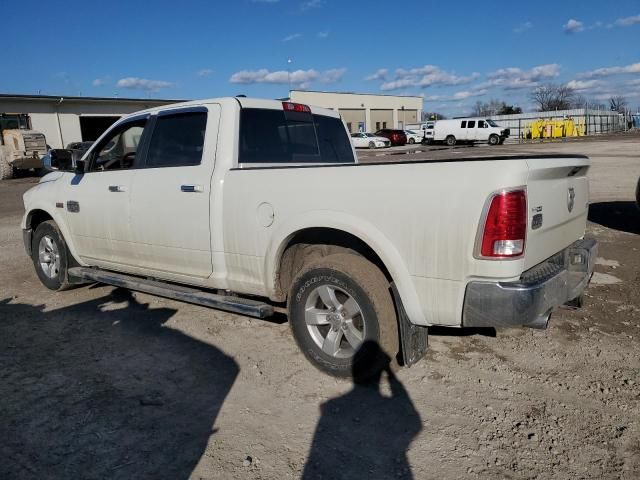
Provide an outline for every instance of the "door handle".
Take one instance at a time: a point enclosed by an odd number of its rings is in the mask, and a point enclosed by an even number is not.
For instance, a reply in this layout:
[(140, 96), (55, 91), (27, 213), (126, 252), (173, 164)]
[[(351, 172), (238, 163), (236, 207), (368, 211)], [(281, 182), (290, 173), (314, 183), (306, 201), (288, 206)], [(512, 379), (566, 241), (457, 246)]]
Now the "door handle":
[(197, 185), (188, 184), (184, 185), (181, 185), (181, 191), (183, 192), (192, 193), (203, 192), (203, 189), (204, 190), (202, 185)]
[(125, 192), (126, 190), (127, 189), (123, 186), (117, 185), (112, 185), (108, 187), (109, 192), (115, 192), (113, 193), (121, 192)]

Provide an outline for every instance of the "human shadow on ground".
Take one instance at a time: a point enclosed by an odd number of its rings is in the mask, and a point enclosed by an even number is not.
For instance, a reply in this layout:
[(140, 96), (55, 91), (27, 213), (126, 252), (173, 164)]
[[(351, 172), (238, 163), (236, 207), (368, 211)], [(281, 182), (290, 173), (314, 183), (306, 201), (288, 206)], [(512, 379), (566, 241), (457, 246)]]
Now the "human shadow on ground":
[(640, 211), (634, 201), (615, 201), (613, 202), (604, 202), (594, 203), (589, 206), (588, 220), (608, 228), (624, 232), (636, 234), (640, 234)]
[[(377, 343), (368, 341), (362, 346), (360, 351), (376, 351), (385, 358), (386, 368), (373, 378), (363, 378), (360, 372), (353, 371), (353, 389), (344, 395), (330, 400), (321, 405), (321, 417), (317, 425), (310, 451), (302, 476), (305, 480), (328, 479), (385, 479), (390, 478), (413, 479), (407, 456), (409, 445), (422, 429), (422, 422), (406, 390), (389, 367), (389, 357), (382, 353)], [(392, 393), (387, 397), (381, 390), (383, 373)]]
[(164, 325), (176, 312), (168, 308), (150, 308), (148, 304), (139, 303), (131, 292), (115, 288), (110, 294), (98, 299), (66, 307), (50, 309), (3, 299), (0, 303), (0, 479), (39, 479), (43, 478), (184, 479), (190, 476), (206, 449), (217, 415), (239, 372), (236, 362), (218, 349)]

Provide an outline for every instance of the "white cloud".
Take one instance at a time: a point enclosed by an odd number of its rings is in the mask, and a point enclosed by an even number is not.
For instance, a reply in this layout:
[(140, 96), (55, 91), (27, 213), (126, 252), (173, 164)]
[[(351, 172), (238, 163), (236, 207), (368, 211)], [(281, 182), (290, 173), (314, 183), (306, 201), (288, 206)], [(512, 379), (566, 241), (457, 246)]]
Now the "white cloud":
[(306, 0), (308, 1), (304, 1), (300, 6), (300, 9), (303, 11), (321, 7), (325, 1), (321, 0)]
[(441, 70), (440, 67), (433, 65), (425, 65), (425, 66), (406, 70), (401, 68), (396, 70), (393, 80), (385, 81), (380, 87), (382, 91), (395, 90), (411, 87), (418, 87), (425, 88), (431, 86), (445, 86), (458, 85), (472, 82), (481, 75), (477, 73), (473, 73), (468, 76), (459, 76), (455, 74)]
[(171, 82), (160, 80), (151, 80), (142, 78), (134, 77), (126, 77), (117, 81), (116, 86), (120, 88), (137, 89), (151, 91), (155, 92), (161, 89), (168, 88), (175, 86), (175, 84)]
[(261, 83), (268, 84), (286, 84), (290, 82), (294, 85), (305, 88), (313, 81), (317, 81), (323, 83), (333, 83), (337, 82), (343, 77), (346, 72), (346, 68), (338, 68), (320, 72), (314, 69), (304, 70), (297, 70), (289, 72), (283, 70), (279, 71), (269, 71), (268, 69), (250, 70), (245, 70), (234, 73), (229, 80), (231, 83), (240, 84), (257, 84)]
[(529, 21), (527, 21), (515, 27), (513, 30), (516, 33), (522, 33), (529, 30), (533, 28), (533, 23)]
[(288, 42), (302, 37), (302, 34), (298, 33), (293, 33), (295, 34), (291, 34), (283, 38), (282, 42)]
[(503, 68), (487, 74), (489, 80), (482, 87), (502, 87), (507, 90), (511, 90), (534, 87), (542, 80), (550, 79), (559, 75), (560, 66), (557, 64), (547, 64), (534, 67), (529, 70), (522, 70), (521, 68), (513, 67)]
[(321, 31), (317, 33), (317, 37), (321, 39), (324, 39), (328, 37), (330, 32), (328, 31)]
[(213, 70), (209, 68), (205, 68), (198, 71), (197, 74), (198, 77), (206, 77), (210, 76), (213, 72)]
[(634, 15), (636, 16), (631, 16), (617, 19), (614, 23), (617, 26), (624, 27), (631, 26), (636, 24), (640, 24), (640, 15)]
[(570, 34), (581, 32), (584, 30), (584, 26), (583, 22), (573, 19), (569, 19), (567, 23), (563, 25), (563, 30), (564, 28), (565, 33)]
[(565, 85), (568, 87), (573, 89), (577, 91), (582, 91), (591, 90), (601, 85), (601, 82), (597, 80), (571, 80)]
[(97, 78), (92, 81), (92, 85), (95, 87), (100, 87), (104, 85), (106, 81), (100, 78)]
[(640, 63), (630, 64), (631, 65), (600, 68), (592, 71), (581, 73), (578, 77), (585, 78), (602, 77), (623, 74), (640, 73)]
[(487, 89), (479, 89), (481, 90), (460, 91), (455, 93), (451, 98), (453, 100), (461, 100), (473, 97), (483, 96), (487, 93)]
[(383, 69), (379, 69), (374, 73), (365, 77), (364, 79), (365, 81), (378, 80), (386, 80), (389, 72), (388, 69), (384, 68)]

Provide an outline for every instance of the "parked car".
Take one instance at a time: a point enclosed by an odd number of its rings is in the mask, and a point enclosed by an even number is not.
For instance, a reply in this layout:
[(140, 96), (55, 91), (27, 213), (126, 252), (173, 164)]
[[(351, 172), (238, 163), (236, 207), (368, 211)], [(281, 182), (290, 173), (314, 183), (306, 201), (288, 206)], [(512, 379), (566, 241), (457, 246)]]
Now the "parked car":
[(355, 148), (367, 148), (371, 149), (389, 147), (391, 144), (390, 140), (384, 137), (377, 136), (371, 133), (364, 133), (355, 133), (351, 134), (351, 139), (352, 143)]
[(506, 138), (510, 136), (510, 129), (501, 127), (490, 119), (480, 118), (465, 118), (461, 119), (439, 120), (435, 123), (433, 133), (432, 141), (439, 142), (443, 142), (450, 146), (460, 143), (486, 142), (492, 145), (502, 144)]
[(407, 138), (403, 130), (391, 129), (383, 129), (376, 132), (375, 135), (379, 136), (384, 137), (390, 140), (392, 146), (404, 146), (407, 142)]
[(86, 281), (105, 283), (255, 317), (269, 317), (285, 301), (292, 334), (306, 357), (318, 368), (335, 376), (349, 376), (354, 368), (365, 376), (383, 368), (378, 350), (364, 347), (375, 342), (392, 361), (412, 365), (426, 353), (427, 326), (473, 327), (526, 326), (544, 329), (554, 308), (580, 297), (590, 278), (597, 251), (596, 241), (585, 238), (590, 160), (583, 156), (560, 155), (390, 163), (358, 163), (347, 131), (337, 112), (295, 103), (237, 97), (172, 104), (128, 115), (111, 126), (80, 160), (72, 150), (51, 150), (48, 175), (24, 194), (25, 214), (21, 223), (25, 247), (42, 284), (52, 290), (62, 290), (71, 283)]
[(407, 138), (407, 143), (411, 144), (422, 143), (425, 136), (423, 132), (411, 130), (404, 130), (404, 132)]

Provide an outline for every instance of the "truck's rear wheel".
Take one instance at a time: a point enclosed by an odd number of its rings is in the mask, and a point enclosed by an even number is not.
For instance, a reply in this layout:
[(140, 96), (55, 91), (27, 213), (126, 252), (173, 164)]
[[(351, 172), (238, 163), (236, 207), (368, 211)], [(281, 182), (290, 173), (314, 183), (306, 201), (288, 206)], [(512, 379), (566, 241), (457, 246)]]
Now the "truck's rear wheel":
[(67, 247), (63, 237), (55, 222), (51, 221), (42, 222), (35, 230), (32, 241), (32, 259), (37, 274), (43, 285), (52, 290), (62, 290), (68, 286), (67, 273), (68, 262)]
[(315, 367), (333, 376), (346, 377), (353, 375), (355, 380), (363, 381), (374, 376), (383, 369), (396, 364), (399, 347), (397, 321), (388, 281), (377, 267), (360, 255), (349, 253), (338, 253), (321, 258), (304, 267), (292, 283), (288, 304), (290, 325), (295, 339), (302, 351)]
[(456, 138), (452, 135), (450, 135), (446, 137), (445, 142), (448, 146), (454, 146), (456, 143)]
[(500, 139), (498, 135), (491, 135), (489, 138), (488, 143), (493, 146), (497, 145), (500, 143)]

